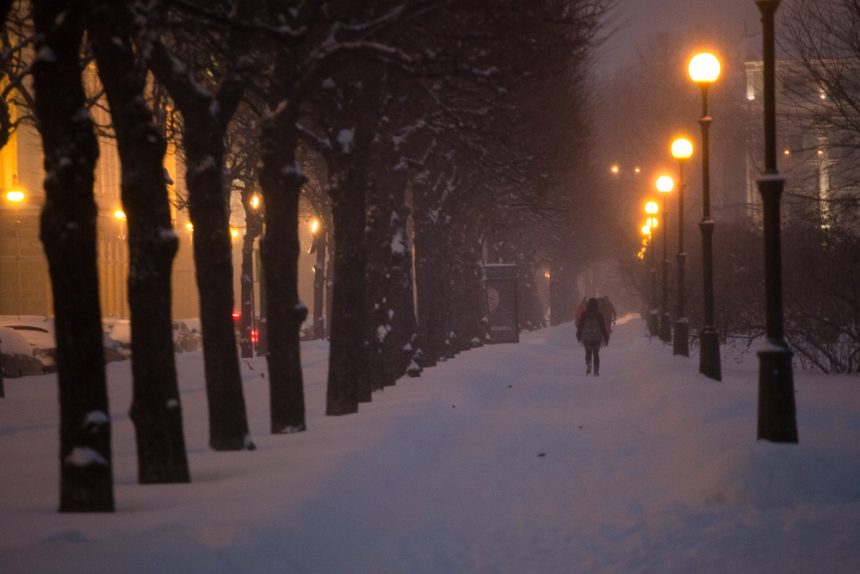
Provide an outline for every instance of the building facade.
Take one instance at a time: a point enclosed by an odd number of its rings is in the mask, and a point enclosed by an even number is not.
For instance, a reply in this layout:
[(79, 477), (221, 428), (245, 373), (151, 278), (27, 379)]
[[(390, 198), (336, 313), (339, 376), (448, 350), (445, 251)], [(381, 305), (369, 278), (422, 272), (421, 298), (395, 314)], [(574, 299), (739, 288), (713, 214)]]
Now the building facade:
[[(51, 316), (53, 311), (48, 265), (39, 236), (39, 218), (45, 195), (42, 185), (44, 180), (43, 157), (40, 136), (33, 126), (22, 123), (7, 144), (0, 151), (0, 265), (0, 315), (28, 315)], [(94, 195), (98, 208), (98, 270), (102, 316), (106, 319), (129, 318), (127, 282), (129, 261), (125, 221), (123, 216), (120, 192), (121, 168), (115, 140), (101, 136), (99, 140), (100, 152), (95, 175)], [(199, 316), (199, 309), (190, 234), (177, 231), (180, 241), (173, 272), (173, 314), (175, 318), (187, 318)], [(184, 195), (184, 169), (172, 147), (165, 158), (165, 168), (173, 183), (169, 187), (172, 205), (177, 205), (176, 198)], [(99, 106), (91, 111), (96, 124), (104, 126), (110, 124), (109, 112)], [(177, 210), (173, 207), (174, 228), (183, 231), (188, 220), (187, 211)]]
[[(785, 221), (801, 221), (818, 225), (823, 229), (846, 223), (840, 219), (840, 203), (860, 199), (860, 152), (857, 128), (849, 126), (845, 119), (842, 99), (848, 97), (860, 103), (860, 85), (844, 86), (847, 91), (835, 97), (816, 77), (824, 77), (817, 72), (813, 73), (803, 62), (796, 60), (778, 60), (776, 65), (777, 97), (777, 144), (779, 152), (779, 172), (787, 178), (783, 200)], [(763, 62), (748, 60), (745, 64), (746, 82), (746, 99), (749, 129), (747, 136), (747, 201), (750, 217), (760, 220), (761, 200), (756, 182), (763, 170)], [(860, 62), (846, 60), (823, 62), (819, 65), (860, 72)]]

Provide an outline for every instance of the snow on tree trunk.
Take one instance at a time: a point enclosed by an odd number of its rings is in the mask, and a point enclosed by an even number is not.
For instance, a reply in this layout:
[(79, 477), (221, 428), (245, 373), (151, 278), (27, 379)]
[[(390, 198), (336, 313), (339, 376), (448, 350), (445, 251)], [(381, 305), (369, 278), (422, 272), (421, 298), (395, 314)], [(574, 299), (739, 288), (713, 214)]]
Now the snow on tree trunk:
[[(329, 192), (331, 197), (335, 247), (334, 260), (334, 279), (326, 415), (341, 415), (357, 412), (358, 402), (370, 402), (372, 389), (369, 368), (370, 338), (379, 336), (367, 331), (368, 303), (366, 278), (367, 264), (367, 238), (365, 234), (370, 152), (380, 114), (379, 98), (381, 83), (378, 66), (363, 64), (361, 70), (353, 63), (342, 82), (345, 92), (340, 94), (339, 111), (326, 126), (330, 140), (337, 142), (327, 157), (332, 181)], [(377, 309), (378, 318), (382, 320), (383, 311)], [(379, 327), (386, 331), (387, 323)]]
[(264, 118), (262, 131), (263, 163), (260, 180), (265, 208), (265, 233), (261, 241), (261, 253), (266, 295), (267, 323), (267, 359), (269, 370), (271, 425), (271, 433), (287, 433), (303, 431), (306, 426), (303, 384), (300, 356), (299, 332), (308, 310), (298, 299), (299, 213), (299, 197), (305, 178), (296, 157), (297, 133), (294, 107), (279, 104), (289, 91), (290, 67), (283, 56), (274, 73), (268, 96), (268, 111)]
[(171, 321), (171, 270), (179, 242), (172, 227), (163, 163), (166, 145), (155, 125), (152, 112), (145, 103), (144, 93), (146, 84), (144, 69), (137, 61), (130, 39), (132, 34), (131, 21), (125, 7), (111, 2), (96, 2), (89, 21), (90, 33), (116, 132), (123, 177), (121, 190), (124, 210), (127, 217), (130, 249), (129, 300), (132, 322), (132, 346), (133, 400), (130, 413), (135, 426), (138, 455), (138, 476), (141, 483), (189, 482), (190, 478), (183, 432), (182, 414), (176, 374)]
[(98, 154), (98, 146), (90, 116), (86, 110), (79, 58), (83, 28), (81, 14), (72, 9), (69, 2), (35, 1), (34, 8), (37, 59), (34, 65), (35, 107), (43, 142), (46, 198), (41, 218), (41, 237), (48, 260), (54, 304), (60, 415), (60, 512), (109, 512), (114, 510), (110, 421), (103, 354), (96, 255), (96, 227), (97, 208), (93, 197), (94, 169)]
[(222, 175), (224, 166), (223, 130), (215, 128), (209, 114), (202, 109), (190, 110), (186, 108), (182, 111), (186, 122), (184, 138), (188, 168), (186, 177), (189, 197), (189, 209), (193, 230), (193, 249), (199, 297), (205, 373), (210, 423), (210, 446), (215, 450), (238, 450), (255, 448), (250, 438), (232, 315), (234, 298), (232, 278), (231, 239), (229, 224), (229, 208)]

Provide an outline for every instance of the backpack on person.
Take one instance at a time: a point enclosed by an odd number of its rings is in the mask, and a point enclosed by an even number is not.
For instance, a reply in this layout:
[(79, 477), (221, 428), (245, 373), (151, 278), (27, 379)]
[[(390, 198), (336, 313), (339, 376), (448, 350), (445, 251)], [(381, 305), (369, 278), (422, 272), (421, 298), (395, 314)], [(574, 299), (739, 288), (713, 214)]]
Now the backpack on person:
[(584, 344), (598, 345), (602, 342), (603, 336), (600, 324), (600, 319), (597, 315), (587, 314), (583, 318), (583, 322), (581, 332), (581, 339)]

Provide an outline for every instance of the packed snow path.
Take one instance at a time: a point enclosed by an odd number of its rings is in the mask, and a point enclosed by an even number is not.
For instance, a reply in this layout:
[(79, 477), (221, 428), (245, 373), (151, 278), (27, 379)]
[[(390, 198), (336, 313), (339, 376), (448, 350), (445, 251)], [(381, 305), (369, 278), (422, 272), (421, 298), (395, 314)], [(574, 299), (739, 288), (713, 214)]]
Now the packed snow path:
[(57, 515), (56, 382), (51, 376), (6, 381), (8, 397), (0, 401), (0, 573), (80, 572), (319, 573), (846, 572), (860, 570), (860, 380), (796, 374), (801, 445), (791, 446), (755, 442), (757, 358), (751, 354), (741, 365), (724, 355), (724, 382), (716, 383), (697, 375), (697, 358), (672, 357), (670, 347), (645, 336), (640, 320), (616, 326), (610, 346), (601, 350), (601, 377), (585, 376), (584, 353), (570, 324), (525, 335), (521, 344), (491, 346), (469, 352), (380, 393), (355, 416), (324, 418), (326, 343), (314, 342), (303, 346), (309, 418), (308, 432), (286, 436), (269, 436), (265, 360), (244, 361), (248, 405), (257, 452), (213, 453), (208, 448), (201, 354), (178, 355), (192, 485), (136, 486), (132, 428), (126, 414), (130, 382), (128, 363), (109, 366), (118, 511), (111, 515)]

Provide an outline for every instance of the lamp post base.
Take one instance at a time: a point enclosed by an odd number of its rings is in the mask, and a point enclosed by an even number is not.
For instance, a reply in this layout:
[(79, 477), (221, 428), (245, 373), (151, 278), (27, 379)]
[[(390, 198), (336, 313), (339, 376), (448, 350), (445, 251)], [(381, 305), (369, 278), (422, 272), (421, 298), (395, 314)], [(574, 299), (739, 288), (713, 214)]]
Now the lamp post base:
[(718, 334), (714, 328), (705, 326), (700, 332), (700, 365), (699, 372), (707, 377), (721, 382), (721, 363)]
[(769, 348), (758, 352), (760, 363), (759, 378), (758, 425), (757, 439), (778, 443), (798, 443), (792, 364), (792, 352), (784, 343), (770, 341)]
[(671, 329), (671, 319), (668, 313), (664, 313), (660, 319), (660, 329), (659, 336), (662, 341), (667, 343), (671, 342), (672, 338)]
[(689, 336), (689, 325), (686, 318), (681, 318), (676, 321), (674, 325), (673, 350), (673, 354), (689, 357), (689, 347), (688, 342)]
[(647, 325), (650, 336), (656, 336), (659, 331), (658, 325), (659, 321), (659, 315), (657, 309), (653, 309), (648, 313), (647, 320)]

